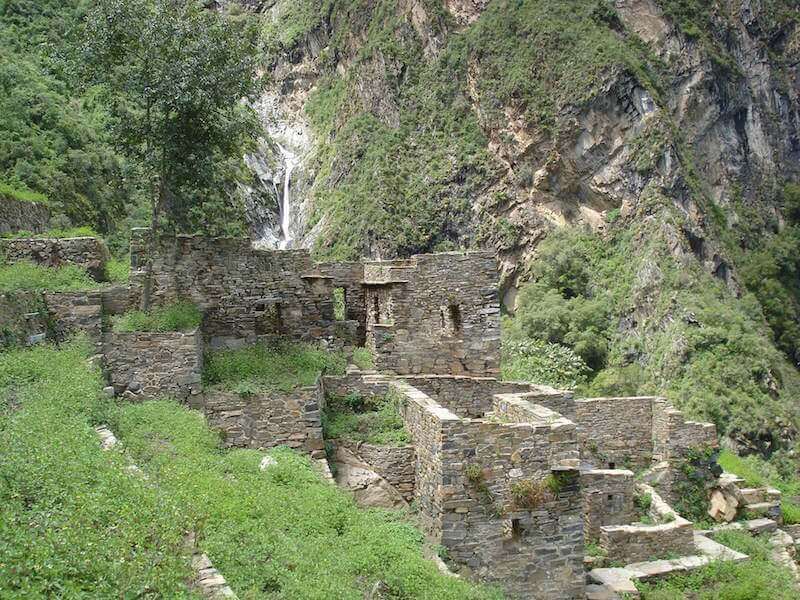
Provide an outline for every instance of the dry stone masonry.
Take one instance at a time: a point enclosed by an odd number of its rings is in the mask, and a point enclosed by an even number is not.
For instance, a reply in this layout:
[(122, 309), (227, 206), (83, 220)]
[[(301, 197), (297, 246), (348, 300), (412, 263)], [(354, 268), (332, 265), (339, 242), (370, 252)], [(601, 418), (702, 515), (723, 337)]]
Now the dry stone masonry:
[(74, 265), (82, 267), (97, 281), (106, 281), (106, 264), (111, 256), (103, 240), (92, 237), (80, 237), (78, 238), (63, 238), (59, 239), (51, 238), (0, 239), (0, 254), (6, 262), (11, 263), (22, 261), (28, 261), (50, 267), (60, 267), (66, 265)]
[(47, 229), (50, 216), (50, 212), (47, 206), (39, 203), (19, 200), (3, 196), (0, 199), (0, 234), (24, 231), (34, 233), (41, 233)]
[[(131, 245), (131, 284), (88, 293), (0, 296), (0, 325), (29, 337), (47, 329), (57, 339), (82, 330), (103, 350), (106, 373), (115, 395), (134, 400), (171, 395), (204, 412), (210, 424), (222, 431), (227, 446), (258, 448), (286, 445), (323, 462), (327, 452), (320, 417), (328, 397), (354, 394), (395, 398), (412, 444), (398, 447), (330, 440), (327, 449), (344, 471), (356, 498), (388, 506), (415, 504), (428, 541), (445, 549), (450, 567), (465, 576), (499, 585), (511, 599), (580, 599), (606, 593), (612, 580), (635, 591), (632, 581), (676, 568), (705, 564), (714, 556), (740, 559), (712, 540), (692, 531), (692, 525), (669, 507), (684, 458), (693, 449), (717, 446), (714, 425), (690, 422), (661, 397), (576, 399), (570, 391), (496, 379), (500, 362), (500, 318), (495, 257), (483, 252), (419, 255), (406, 260), (315, 264), (306, 250), (256, 250), (244, 239), (181, 236), (161, 239), (151, 249), (148, 230), (134, 230)], [(377, 371), (361, 372), (351, 366), (344, 376), (322, 375), (314, 387), (238, 393), (201, 387), (202, 354), (207, 348), (232, 347), (283, 339), (310, 341), (346, 349), (364, 345), (373, 350)], [(203, 311), (202, 328), (190, 333), (118, 333), (103, 330), (106, 317), (140, 305), (149, 264), (153, 269), (151, 299), (156, 306), (180, 299), (192, 299)], [(82, 264), (97, 274), (103, 270), (105, 250), (96, 240), (5, 240), (0, 248), (14, 260), (30, 259), (45, 264)], [(601, 546), (608, 561), (630, 563), (625, 569), (593, 567), (586, 587), (584, 561), (588, 542)], [(645, 492), (652, 496), (647, 523), (639, 522), (633, 498)], [(656, 488), (643, 488), (634, 479), (645, 470)], [(657, 561), (665, 552), (683, 558)]]

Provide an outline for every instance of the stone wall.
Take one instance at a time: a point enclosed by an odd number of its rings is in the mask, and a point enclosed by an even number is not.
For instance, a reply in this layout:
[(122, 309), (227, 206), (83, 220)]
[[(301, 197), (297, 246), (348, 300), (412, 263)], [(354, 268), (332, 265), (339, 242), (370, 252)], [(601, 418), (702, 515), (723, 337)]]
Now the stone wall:
[(50, 217), (50, 212), (48, 207), (38, 203), (17, 200), (3, 195), (0, 199), (0, 234), (24, 231), (35, 233), (43, 233), (47, 228)]
[(45, 293), (44, 298), (52, 325), (54, 335), (57, 340), (62, 341), (75, 333), (82, 332), (100, 349), (102, 338), (102, 331), (103, 309), (101, 292), (67, 292)]
[[(544, 407), (531, 405), (519, 398), (496, 398), (494, 413), (503, 412), (502, 401), (517, 415), (529, 412), (530, 422), (508, 423), (486, 419), (463, 419), (405, 381), (394, 381), (390, 387), (402, 397), (402, 415), (417, 449), (417, 501), (426, 533), (446, 548), (453, 561), (482, 580), (499, 584), (510, 595), (521, 598), (580, 598), (584, 595), (582, 506), (577, 468), (577, 438), (574, 424)], [(559, 481), (556, 492), (544, 494), (535, 506), (519, 506), (513, 490), (526, 484), (543, 485), (552, 476)]]
[(202, 364), (202, 340), (199, 330), (191, 333), (175, 332), (160, 333), (150, 332), (117, 333), (110, 332), (103, 335), (103, 348), (108, 378), (116, 393), (130, 399), (140, 400), (168, 396), (185, 399), (200, 392)]
[(345, 448), (367, 465), (376, 473), (382, 477), (399, 492), (406, 501), (409, 502), (414, 499), (416, 454), (414, 445), (396, 446), (384, 446), (360, 442), (356, 442), (345, 440), (336, 440), (334, 445)]
[(689, 421), (685, 420), (683, 413), (671, 406), (665, 398), (654, 398), (653, 403), (653, 434), (654, 460), (661, 460), (680, 459), (687, 449), (708, 446), (714, 447), (718, 446), (716, 430), (714, 424)]
[(655, 560), (661, 558), (667, 558), (672, 555), (685, 556), (696, 554), (694, 543), (694, 532), (692, 524), (684, 519), (677, 517), (673, 522), (654, 525), (636, 525), (606, 526), (601, 528), (600, 545), (607, 553), (607, 559), (611, 562), (619, 562), (626, 564)]
[(488, 252), (471, 252), (413, 256), (410, 260), (364, 263), (365, 298), (367, 311), (367, 345), (374, 351), (378, 370), (401, 374), (448, 374), (495, 375), (499, 369), (500, 316), (497, 268), (493, 254)]
[(634, 506), (634, 473), (627, 470), (616, 470), (599, 469), (581, 471), (581, 489), (584, 507), (584, 533), (587, 540), (599, 541), (602, 526), (615, 525), (624, 525), (632, 523), (636, 518)]
[(652, 409), (653, 397), (629, 397), (627, 398), (606, 398), (576, 399), (575, 404), (581, 455), (582, 459), (599, 468), (613, 469), (618, 467), (636, 470), (650, 466), (653, 455), (653, 414)]
[(314, 458), (325, 457), (320, 412), (320, 396), (323, 388), (319, 385), (287, 391), (272, 390), (245, 396), (233, 392), (221, 390), (208, 390), (191, 398), (190, 404), (205, 413), (210, 425), (222, 431), (226, 447), (265, 448), (283, 445), (308, 453)]
[[(325, 340), (340, 346), (354, 346), (357, 342), (358, 323), (354, 321), (335, 321), (334, 315), (333, 291), (336, 283), (347, 283), (353, 277), (352, 268), (347, 276), (337, 272), (329, 265), (324, 270), (316, 268), (307, 250), (255, 250), (248, 239), (230, 238), (207, 238), (196, 236), (179, 236), (160, 240), (153, 252), (153, 282), (152, 297), (155, 304), (161, 304), (181, 298), (189, 298), (205, 312), (203, 331), (213, 346), (231, 346), (283, 337), (311, 341)], [(131, 304), (138, 305), (146, 278), (146, 267), (150, 256), (147, 250), (149, 234), (147, 229), (133, 229), (131, 243)]]
[(569, 413), (574, 413), (574, 405), (571, 393), (555, 390), (551, 388), (522, 382), (507, 382), (488, 377), (441, 375), (408, 375), (400, 377), (431, 397), (439, 403), (458, 414), (466, 417), (479, 418), (492, 409), (494, 394), (509, 394), (526, 393), (528, 401), (545, 406), (569, 418)]
[(57, 267), (68, 265), (75, 265), (85, 268), (95, 281), (106, 281), (105, 266), (110, 257), (107, 247), (102, 240), (91, 237), (79, 237), (81, 238), (47, 239), (30, 238), (24, 239), (0, 239), (0, 253), (8, 263), (12, 263), (25, 260), (46, 266)]

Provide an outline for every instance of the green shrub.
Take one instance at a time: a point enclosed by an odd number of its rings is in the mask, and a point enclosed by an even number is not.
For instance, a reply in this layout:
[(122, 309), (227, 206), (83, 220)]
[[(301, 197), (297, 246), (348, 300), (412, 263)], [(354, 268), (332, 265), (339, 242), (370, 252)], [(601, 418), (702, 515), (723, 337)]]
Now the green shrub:
[(129, 281), (131, 268), (130, 259), (121, 260), (113, 256), (106, 264), (106, 274), (109, 281), (113, 283), (126, 283)]
[(7, 198), (12, 200), (16, 200), (26, 202), (32, 202), (46, 205), (48, 202), (47, 197), (43, 194), (24, 189), (19, 188), (3, 182), (0, 182), (0, 200)]
[(402, 521), (400, 513), (359, 510), (349, 496), (322, 480), (306, 459), (282, 447), (269, 453), (278, 462), (262, 472), (258, 467), (264, 453), (252, 450), (219, 451), (217, 437), (207, 428), (203, 416), (174, 402), (163, 401), (121, 406), (114, 420), (113, 429), (151, 480), (192, 510), (203, 525), (198, 537), (201, 546), (241, 598), (325, 598), (362, 599), (378, 580), (388, 586), (387, 596), (395, 598), (477, 599), (500, 598), (498, 594), (440, 574), (434, 565), (422, 558), (422, 534), (411, 525)]
[(195, 597), (185, 587), (192, 574), (184, 536), (196, 526), (181, 503), (156, 486), (125, 471), (126, 459), (121, 452), (102, 452), (94, 427), (111, 410), (113, 402), (101, 395), (102, 379), (100, 371), (86, 366), (92, 349), (89, 343), (81, 340), (61, 345), (58, 350), (46, 345), (0, 353), (0, 541), (0, 598), (40, 598), (53, 597), (98, 598), (139, 597), (186, 598)]
[(334, 396), (328, 399), (322, 415), (323, 432), (326, 439), (338, 439), (364, 442), (381, 445), (405, 445), (411, 441), (398, 409), (397, 401), (389, 395), (385, 397), (365, 398), (356, 393), (341, 397)]
[(186, 332), (191, 331), (200, 326), (202, 319), (202, 314), (196, 305), (188, 301), (179, 301), (168, 305), (153, 308), (149, 311), (134, 310), (112, 317), (113, 331), (118, 332), (174, 332), (181, 331)]
[(54, 292), (81, 291), (97, 289), (100, 285), (93, 280), (83, 268), (73, 265), (68, 265), (56, 268), (44, 266), (25, 261), (21, 261), (11, 264), (0, 264), (0, 293), (29, 290), (34, 291), (50, 291)]
[(568, 347), (539, 340), (514, 341), (503, 339), (501, 350), (501, 378), (508, 381), (528, 381), (542, 385), (548, 385), (563, 388), (574, 388), (585, 383), (589, 369), (580, 357)]
[(3, 234), (1, 237), (15, 239), (35, 238), (44, 239), (59, 239), (85, 237), (101, 237), (90, 227), (83, 226), (77, 227), (58, 229), (53, 229), (40, 233), (35, 233), (27, 231), (20, 231)]
[(371, 351), (367, 348), (356, 348), (353, 352), (352, 361), (361, 370), (373, 370), (375, 367), (374, 357)]
[(285, 342), (272, 346), (260, 344), (241, 349), (216, 351), (208, 353), (204, 362), (203, 381), (206, 386), (220, 386), (229, 389), (242, 382), (251, 382), (254, 389), (274, 389), (289, 391), (295, 388), (314, 385), (319, 375), (324, 372), (333, 375), (343, 374), (346, 366), (346, 358), (340, 353), (327, 351), (314, 345), (297, 343)]

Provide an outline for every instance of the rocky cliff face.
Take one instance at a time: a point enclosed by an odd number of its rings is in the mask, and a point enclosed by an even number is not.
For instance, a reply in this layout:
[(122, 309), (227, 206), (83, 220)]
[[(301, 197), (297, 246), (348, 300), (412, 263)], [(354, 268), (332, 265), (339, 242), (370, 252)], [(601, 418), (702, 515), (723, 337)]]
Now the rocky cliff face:
[[(273, 53), (274, 82), (270, 91), (290, 127), (306, 128), (304, 109), (317, 116), (317, 127), (302, 150), (317, 158), (294, 223), (299, 236), (329, 248), (340, 226), (356, 220), (361, 197), (354, 199), (352, 213), (330, 210), (329, 198), (338, 191), (360, 196), (370, 192), (347, 185), (354, 175), (353, 163), (370, 144), (358, 139), (343, 140), (358, 121), (374, 120), (381, 138), (386, 132), (404, 137), (402, 148), (392, 147), (401, 168), (408, 152), (426, 151), (424, 120), (410, 104), (424, 102), (417, 87), (425, 70), (456, 79), (456, 85), (427, 90), (433, 94), (444, 92), (433, 110), (451, 111), (456, 103), (461, 128), (476, 120), (483, 138), (479, 169), (454, 154), (447, 158), (460, 172), (428, 175), (436, 202), (458, 203), (431, 235), (404, 248), (369, 232), (342, 252), (389, 255), (450, 245), (494, 244), (502, 260), (507, 288), (511, 291), (541, 237), (555, 225), (578, 222), (601, 229), (610, 210), (621, 209), (623, 217), (634, 213), (648, 191), (663, 193), (691, 217), (694, 252), (724, 277), (729, 274), (707, 228), (701, 198), (725, 209), (734, 196), (762, 204), (765, 211), (781, 180), (797, 178), (800, 154), (798, 94), (798, 27), (791, 15), (792, 2), (732, 0), (714, 3), (628, 0), (552, 4), (545, 29), (568, 17), (585, 20), (564, 35), (555, 28), (534, 33), (543, 2), (512, 3), (471, 0), (405, 1), (397, 3), (365, 2), (356, 9), (343, 2), (307, 2), (310, 14), (282, 1), (264, 8), (280, 29), (303, 29)], [(525, 43), (537, 45), (539, 51), (521, 60), (497, 64), (503, 52)], [(602, 53), (604, 43), (615, 47), (610, 58), (585, 56), (587, 48)], [(509, 78), (539, 78), (539, 90)], [(402, 173), (394, 173), (396, 192), (405, 193)], [(569, 44), (576, 35), (574, 54), (550, 45)], [(376, 189), (386, 185), (384, 172), (374, 172)], [(386, 219), (408, 217), (400, 211), (387, 210)], [(444, 137), (437, 143), (460, 145), (461, 140)], [(533, 92), (551, 94), (550, 103), (535, 97)], [(597, 44), (582, 42), (581, 37), (601, 37)], [(314, 114), (324, 100), (328, 114)], [(477, 186), (468, 175), (483, 177)], [(497, 45), (502, 34), (512, 41)], [(505, 67), (518, 73), (496, 74)], [(543, 68), (535, 60), (556, 63)], [(510, 90), (490, 89), (491, 83)], [(443, 58), (457, 64), (442, 66)], [(401, 131), (412, 125), (419, 131)]]
[[(267, 133), (260, 157), (249, 160), (269, 200), (252, 202), (268, 213), (254, 218), (280, 244), (281, 161), (275, 146), (286, 131), (303, 131), (294, 152), (303, 156), (292, 191), (291, 228), (293, 243), (313, 248), (321, 258), (389, 257), (468, 247), (495, 248), (501, 267), (504, 305), (512, 313), (519, 307), (519, 290), (536, 275), (540, 244), (552, 231), (576, 227), (593, 235), (607, 257), (593, 269), (612, 272), (610, 265), (624, 265), (615, 276), (596, 275), (594, 286), (613, 288), (615, 303), (605, 333), (608, 355), (595, 369), (595, 383), (609, 370), (636, 366), (646, 373), (642, 384), (627, 391), (668, 392), (677, 404), (714, 421), (744, 444), (773, 445), (796, 434), (797, 415), (766, 408), (759, 422), (708, 414), (695, 391), (713, 387), (699, 375), (683, 388), (693, 368), (702, 373), (692, 327), (704, 328), (706, 290), (718, 289), (729, 319), (742, 320), (770, 353), (769, 364), (732, 379), (718, 376), (721, 391), (780, 407), (800, 388), (796, 370), (775, 349), (779, 336), (769, 298), (758, 297), (771, 331), (746, 300), (759, 262), (742, 258), (758, 250), (760, 242), (790, 226), (781, 189), (800, 178), (800, 6), (797, 0), (368, 0), (275, 0), (257, 4), (266, 21), (267, 56), (272, 82), (268, 90)], [(786, 302), (797, 308), (800, 286), (791, 282), (792, 265), (783, 265)], [(796, 342), (780, 345), (791, 361)], [(725, 344), (714, 342), (715, 366)]]

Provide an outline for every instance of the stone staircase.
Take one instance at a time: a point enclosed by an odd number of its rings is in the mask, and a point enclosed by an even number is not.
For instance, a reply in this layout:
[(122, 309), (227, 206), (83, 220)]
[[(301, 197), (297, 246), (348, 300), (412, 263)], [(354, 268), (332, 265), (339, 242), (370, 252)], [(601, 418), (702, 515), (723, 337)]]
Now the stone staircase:
[(744, 503), (740, 508), (740, 512), (751, 519), (762, 517), (774, 520), (778, 523), (782, 523), (781, 502), (781, 492), (775, 489), (766, 487), (760, 487), (758, 488), (740, 488), (740, 492)]

